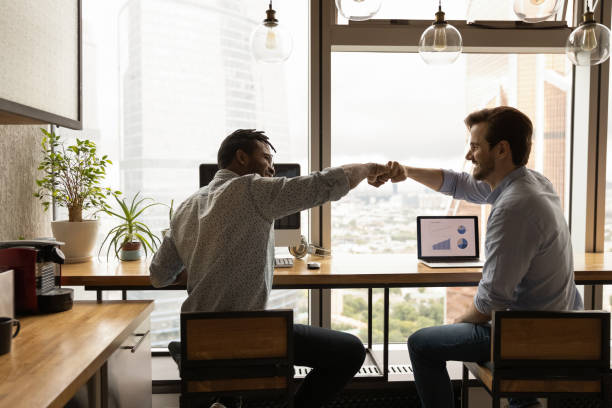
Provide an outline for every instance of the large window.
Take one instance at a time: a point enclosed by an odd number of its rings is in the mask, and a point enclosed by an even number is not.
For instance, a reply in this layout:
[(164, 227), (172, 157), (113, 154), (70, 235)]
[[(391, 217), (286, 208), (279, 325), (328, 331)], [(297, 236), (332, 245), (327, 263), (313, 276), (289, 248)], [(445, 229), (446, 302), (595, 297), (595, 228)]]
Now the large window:
[[(268, 1), (236, 0), (213, 1), (139, 0), (115, 0), (109, 1), (83, 0), (83, 62), (84, 128), (81, 133), (60, 129), (65, 137), (89, 138), (97, 143), (101, 152), (108, 154), (113, 161), (106, 181), (130, 199), (137, 193), (169, 206), (172, 199), (176, 206), (199, 188), (198, 167), (199, 163), (215, 163), (218, 148), (223, 138), (237, 128), (254, 128), (266, 131), (277, 151), (275, 163), (300, 163), (303, 173), (308, 172), (308, 1), (274, 0), (277, 17), (290, 31), (293, 37), (293, 53), (284, 64), (258, 64), (251, 57), (249, 42), (251, 32), (265, 17)], [(179, 337), (178, 311), (186, 295), (184, 291), (150, 291), (128, 294), (129, 298), (156, 299), (152, 321), (153, 347), (165, 347), (168, 341)], [(308, 322), (308, 290), (273, 291), (269, 306), (295, 308), (297, 322)], [(151, 209), (142, 220), (157, 233), (168, 226), (168, 207), (158, 206)], [(101, 240), (117, 220), (103, 218), (100, 233)], [(308, 235), (308, 219), (302, 220), (302, 234)]]
[[(442, 168), (471, 172), (471, 163), (464, 159), (469, 136), (462, 119), (474, 110), (501, 105), (515, 106), (531, 118), (534, 125), (534, 141), (528, 167), (538, 170), (550, 179), (565, 204), (569, 182), (567, 175), (569, 163), (569, 105), (571, 86), (571, 66), (564, 54), (464, 54), (454, 65), (439, 67), (426, 66), (417, 53), (332, 53), (331, 78), (331, 155), (332, 165), (356, 162), (396, 160), (403, 164), (420, 167)], [(377, 189), (363, 183), (345, 198), (332, 204), (331, 221), (331, 240), (334, 253), (371, 254), (416, 253), (416, 215), (478, 215), (483, 236), (490, 207), (471, 204), (435, 192), (411, 180), (398, 184), (389, 183)], [(418, 289), (393, 289), (390, 294), (390, 341), (401, 342), (417, 328), (453, 321), (471, 301), (476, 288), (422, 288)], [(333, 290), (332, 299), (332, 327), (353, 332), (366, 340), (367, 306), (367, 290)], [(374, 320), (378, 303), (382, 303), (382, 294), (374, 294)], [(382, 340), (382, 335), (375, 329), (374, 340)], [(380, 267), (385, 268), (385, 255), (380, 257)]]

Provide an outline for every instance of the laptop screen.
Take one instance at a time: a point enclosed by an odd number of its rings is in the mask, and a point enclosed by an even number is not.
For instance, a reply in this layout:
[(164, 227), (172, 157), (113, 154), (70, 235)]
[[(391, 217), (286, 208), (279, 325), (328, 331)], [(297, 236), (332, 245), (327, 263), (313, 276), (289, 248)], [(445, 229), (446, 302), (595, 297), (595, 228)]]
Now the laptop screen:
[(417, 216), (417, 233), (418, 255), (418, 259), (445, 260), (475, 258), (479, 258), (478, 225), (478, 218), (475, 216)]

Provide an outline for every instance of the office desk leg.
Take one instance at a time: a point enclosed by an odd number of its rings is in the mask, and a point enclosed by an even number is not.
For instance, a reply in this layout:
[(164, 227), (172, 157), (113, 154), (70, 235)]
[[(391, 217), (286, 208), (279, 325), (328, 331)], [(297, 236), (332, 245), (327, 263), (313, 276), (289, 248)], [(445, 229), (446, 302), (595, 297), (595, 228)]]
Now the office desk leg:
[(105, 362), (92, 376), (87, 383), (88, 407), (93, 408), (108, 408), (107, 393), (108, 388), (107, 379), (107, 365)]
[(383, 354), (383, 376), (385, 381), (388, 381), (389, 365), (388, 361), (389, 357), (389, 288), (385, 286), (384, 291), (384, 324), (383, 331), (384, 335)]
[(372, 350), (372, 312), (373, 290), (372, 288), (368, 288), (368, 346), (368, 350)]

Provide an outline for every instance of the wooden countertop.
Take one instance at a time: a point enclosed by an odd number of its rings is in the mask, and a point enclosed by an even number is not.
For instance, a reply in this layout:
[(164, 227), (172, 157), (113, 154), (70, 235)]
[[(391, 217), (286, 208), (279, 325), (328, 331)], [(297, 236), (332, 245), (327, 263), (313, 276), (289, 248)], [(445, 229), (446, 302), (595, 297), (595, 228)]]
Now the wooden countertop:
[[(311, 256), (301, 259), (296, 259), (292, 268), (276, 268), (274, 276), (274, 288), (356, 287), (401, 286), (425, 286), (476, 285), (481, 277), (481, 268), (430, 268), (417, 262), (416, 255), (393, 254), (375, 255), (350, 255), (346, 254), (323, 258)], [(62, 265), (62, 284), (68, 286), (114, 287), (120, 288), (139, 287), (150, 287), (148, 261), (114, 262), (108, 263), (95, 260), (86, 263)], [(599, 283), (612, 283), (612, 252), (598, 253), (575, 254), (574, 259), (575, 279), (578, 284)], [(308, 270), (305, 264), (311, 260), (321, 263), (321, 268), (317, 270)]]
[(102, 365), (120, 345), (146, 318), (153, 309), (153, 301), (106, 301), (102, 303), (83, 301), (74, 303), (73, 309), (65, 312), (24, 317), (20, 318), (21, 331), (13, 341), (11, 353), (0, 356), (0, 406), (13, 408), (22, 407), (63, 407), (76, 392)]

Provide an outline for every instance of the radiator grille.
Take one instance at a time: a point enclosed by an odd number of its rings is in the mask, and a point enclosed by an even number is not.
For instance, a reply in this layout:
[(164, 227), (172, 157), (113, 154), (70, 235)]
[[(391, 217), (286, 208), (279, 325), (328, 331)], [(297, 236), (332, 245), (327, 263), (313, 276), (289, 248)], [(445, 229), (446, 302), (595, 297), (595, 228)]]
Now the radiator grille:
[[(358, 373), (354, 376), (359, 377), (377, 377), (382, 375), (377, 366), (373, 365), (365, 365), (367, 366), (362, 366)], [(309, 367), (295, 366), (295, 373), (294, 378), (304, 378), (312, 369)]]
[(51, 290), (55, 287), (55, 263), (51, 262), (42, 262), (40, 263), (36, 263), (36, 277), (37, 295), (46, 293)]

